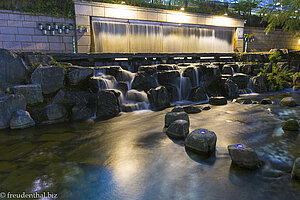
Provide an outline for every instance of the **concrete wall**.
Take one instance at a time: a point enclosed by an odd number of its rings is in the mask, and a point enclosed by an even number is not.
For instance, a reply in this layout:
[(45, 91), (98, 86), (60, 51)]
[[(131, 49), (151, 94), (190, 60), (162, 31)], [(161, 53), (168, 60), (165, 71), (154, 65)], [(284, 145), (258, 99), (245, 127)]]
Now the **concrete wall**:
[(269, 32), (269, 34), (265, 36), (264, 28), (250, 27), (246, 27), (245, 29), (245, 33), (254, 35), (255, 41), (250, 43), (248, 43), (248, 46), (247, 51), (268, 51), (275, 48), (278, 49), (300, 50), (300, 38), (296, 38), (296, 37), (288, 33), (289, 32), (277, 31)]
[[(236, 19), (223, 16), (218, 16), (199, 14), (192, 14), (183, 12), (158, 9), (154, 9), (137, 7), (124, 5), (81, 1), (75, 0), (75, 4), (76, 26), (80, 25), (83, 26), (88, 26), (89, 32), (85, 33), (80, 33), (76, 32), (77, 45), (77, 49), (78, 53), (87, 53), (93, 50), (91, 34), (91, 17), (101, 17), (118, 19), (141, 20), (160, 22), (203, 25), (213, 27), (213, 26), (224, 27), (243, 27), (244, 23), (243, 20)], [(240, 44), (243, 40), (238, 39), (237, 43)]]
[(72, 37), (75, 36), (75, 29), (68, 34), (60, 34), (56, 33), (55, 36), (51, 36), (49, 30), (47, 35), (43, 35), (41, 30), (38, 29), (38, 24), (42, 22), (44, 26), (48, 22), (52, 23), (55, 22), (60, 25), (63, 22), (66, 26), (70, 23), (75, 24), (75, 20), (71, 19), (58, 18), (45, 15), (34, 16), (29, 13), (19, 12), (14, 11), (0, 10), (0, 48), (10, 49), (24, 51), (32, 51), (55, 52), (73, 52)]

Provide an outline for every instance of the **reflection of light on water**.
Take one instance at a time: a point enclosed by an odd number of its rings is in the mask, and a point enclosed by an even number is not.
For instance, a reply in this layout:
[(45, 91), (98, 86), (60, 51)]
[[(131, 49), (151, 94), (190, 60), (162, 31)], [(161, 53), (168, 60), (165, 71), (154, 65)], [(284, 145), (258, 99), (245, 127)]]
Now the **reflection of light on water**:
[(280, 127), (279, 128), (275, 128), (273, 132), (272, 137), (279, 137), (283, 135), (284, 133), (283, 129)]

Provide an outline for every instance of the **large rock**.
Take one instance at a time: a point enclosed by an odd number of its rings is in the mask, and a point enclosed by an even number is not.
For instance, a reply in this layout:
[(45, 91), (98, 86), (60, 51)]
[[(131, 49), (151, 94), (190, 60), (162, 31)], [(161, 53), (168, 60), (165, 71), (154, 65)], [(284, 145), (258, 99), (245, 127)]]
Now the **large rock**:
[(24, 96), (22, 95), (17, 95), (14, 94), (10, 95), (5, 95), (0, 97), (0, 130), (3, 129), (8, 128), (10, 123), (10, 119), (11, 119), (13, 113), (19, 110), (26, 110), (26, 101)]
[(129, 88), (128, 89), (128, 84), (126, 82), (120, 81), (117, 83), (116, 89), (120, 90), (122, 92), (123, 96), (125, 96)]
[(40, 103), (42, 103), (44, 99), (43, 98), (41, 86), (40, 84), (30, 84), (26, 85), (15, 85), (12, 89), (15, 94), (22, 95), (25, 97), (27, 105), (32, 105)]
[(132, 85), (132, 89), (140, 89), (146, 91), (146, 92), (152, 88), (156, 88), (158, 85), (158, 83), (154, 76), (149, 74), (145, 72), (140, 72), (138, 73), (137, 73), (133, 80)]
[(136, 110), (139, 110), (139, 106), (136, 102), (135, 104), (122, 104), (122, 111), (125, 112), (132, 112)]
[(179, 106), (174, 107), (171, 111), (172, 112), (184, 112), (184, 108)]
[(57, 92), (60, 89), (64, 86), (64, 82), (65, 72), (66, 71), (63, 67), (51, 66), (48, 66), (44, 67), (39, 67), (32, 73), (31, 78), (32, 83), (39, 84), (40, 84), (42, 88), (43, 94), (49, 94)]
[(239, 97), (239, 89), (237, 85), (238, 84), (235, 84), (232, 80), (228, 79), (225, 82), (224, 86), (226, 98), (227, 97), (231, 99), (234, 99), (238, 97)]
[(172, 122), (170, 126), (167, 128), (166, 133), (170, 138), (178, 139), (182, 139), (186, 137), (188, 135), (189, 131), (189, 125), (188, 121), (184, 120), (177, 120), (173, 122)]
[(115, 88), (115, 86), (117, 82), (114, 76), (108, 75), (103, 75), (105, 76), (95, 77), (91, 77), (88, 83), (88, 86), (91, 91), (95, 93), (96, 93), (101, 90), (111, 89)]
[(37, 65), (35, 64), (40, 64), (45, 66), (46, 65), (52, 65), (54, 61), (53, 57), (49, 55), (39, 52), (33, 52), (35, 53), (29, 52), (24, 52), (23, 54), (22, 52), (22, 57), (26, 64), (30, 66)]
[(179, 99), (179, 92), (178, 88), (174, 85), (165, 85), (164, 87), (167, 89), (169, 100), (172, 102), (178, 101)]
[(94, 110), (84, 105), (76, 105), (72, 107), (71, 112), (71, 120), (74, 121), (81, 120), (85, 120), (90, 118), (94, 116)]
[(299, 157), (295, 159), (293, 166), (291, 175), (293, 179), (295, 179), (300, 180), (300, 157)]
[(169, 101), (167, 89), (163, 86), (160, 86), (154, 89), (150, 89), (147, 93), (150, 104), (152, 108), (157, 109), (162, 109), (166, 108), (170, 106), (170, 101)]
[(193, 88), (190, 93), (189, 97), (189, 101), (190, 100), (194, 102), (204, 101), (208, 100), (208, 97), (206, 92), (204, 88), (202, 87), (195, 87), (197, 88)]
[(128, 101), (139, 102), (148, 102), (148, 98), (146, 93), (144, 91), (140, 91), (132, 89), (133, 90), (128, 90), (127, 95), (127, 97), (126, 97)]
[(261, 100), (260, 103), (260, 104), (264, 104), (264, 105), (268, 104), (272, 104), (272, 100), (268, 98), (265, 98)]
[(234, 72), (233, 68), (229, 65), (224, 65), (222, 70), (222, 74), (231, 74), (231, 76)]
[(208, 155), (214, 152), (216, 150), (215, 149), (217, 138), (216, 134), (212, 131), (208, 131), (210, 130), (199, 128), (201, 129), (197, 129), (191, 132), (187, 137), (184, 144), (185, 144), (186, 149), (196, 152), (201, 154)]
[(154, 75), (157, 74), (157, 66), (140, 66), (138, 69), (139, 72), (144, 72), (150, 75)]
[(227, 99), (224, 97), (212, 97), (209, 99), (209, 103), (212, 105), (226, 105), (227, 103)]
[(62, 104), (58, 104), (52, 103), (43, 107), (31, 108), (29, 111), (31, 116), (37, 124), (52, 124), (67, 121), (67, 114), (68, 114), (66, 109)]
[(126, 81), (130, 82), (132, 79), (134, 74), (129, 71), (123, 69), (119, 66), (108, 66), (106, 67), (102, 67), (100, 68), (105, 69), (105, 74), (114, 76), (115, 77), (117, 81)]
[(229, 145), (228, 148), (229, 153), (233, 163), (243, 168), (246, 168), (251, 169), (256, 168), (260, 166), (260, 162), (258, 158), (257, 153), (251, 148), (245, 146), (241, 144), (237, 144), (233, 145)]
[(288, 120), (283, 124), (282, 129), (288, 131), (297, 131), (299, 129), (299, 125), (298, 121), (293, 119), (290, 119)]
[(295, 107), (297, 105), (296, 100), (292, 97), (286, 97), (282, 99), (279, 104), (282, 106)]
[(236, 83), (238, 85), (239, 89), (246, 89), (249, 82), (249, 76), (248, 76), (245, 74), (239, 73), (237, 73), (233, 75), (233, 79), (234, 83)]
[(201, 86), (205, 88), (207, 88), (219, 81), (220, 75), (220, 70), (218, 66), (212, 65), (199, 64), (198, 66), (197, 64), (198, 69), (198, 73), (200, 85)]
[(252, 80), (253, 88), (254, 92), (260, 93), (267, 92), (267, 88), (264, 82), (264, 77), (261, 75), (253, 77), (252, 76)]
[(177, 120), (186, 120), (189, 124), (189, 117), (187, 113), (185, 112), (168, 112), (165, 116), (165, 128), (168, 128), (171, 124), (173, 122)]
[(121, 94), (116, 91), (112, 90), (102, 90), (104, 91), (100, 91), (98, 95), (97, 111), (96, 116), (99, 118), (108, 119), (106, 118), (111, 118), (117, 116), (120, 112), (120, 104), (119, 99), (118, 99), (120, 95)]
[(157, 70), (157, 71), (172, 70), (178, 70), (178, 67), (176, 65), (170, 64), (158, 64), (157, 66), (156, 64)]
[(16, 54), (11, 51), (4, 49), (0, 49), (0, 86), (2, 86), (10, 84), (22, 84), (25, 82), (26, 78), (27, 69), (21, 58)]
[(35, 124), (34, 120), (33, 120), (28, 112), (23, 110), (19, 110), (15, 112), (14, 112), (10, 121), (10, 128), (13, 129), (22, 129), (30, 127), (35, 126)]
[[(201, 109), (196, 106), (190, 105), (186, 106), (183, 107), (184, 111), (185, 112), (189, 114), (194, 114), (202, 112), (201, 111)], [(174, 112), (173, 109), (172, 111)]]
[(184, 70), (183, 75), (183, 77), (188, 77), (190, 79), (192, 86), (192, 87), (196, 87), (199, 83), (198, 80), (199, 82), (198, 68), (194, 67), (188, 67)]
[(179, 79), (180, 75), (179, 71), (175, 70), (169, 70), (167, 71), (159, 71), (158, 74), (158, 80), (159, 84), (163, 85), (167, 85), (174, 84), (177, 82), (178, 82), (178, 77)]
[(68, 72), (67, 76), (68, 78), (69, 84), (73, 86), (83, 82), (87, 80), (91, 77), (92, 77), (94, 72), (92, 68), (76, 66), (71, 66), (73, 67), (68, 67)]

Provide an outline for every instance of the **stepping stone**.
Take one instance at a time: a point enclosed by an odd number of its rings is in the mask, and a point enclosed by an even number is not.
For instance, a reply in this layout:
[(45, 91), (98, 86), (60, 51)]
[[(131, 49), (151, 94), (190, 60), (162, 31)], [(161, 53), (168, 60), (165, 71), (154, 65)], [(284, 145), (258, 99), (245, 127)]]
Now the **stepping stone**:
[(227, 103), (227, 99), (224, 97), (212, 97), (209, 99), (209, 103), (212, 105), (226, 105)]
[(189, 125), (188, 121), (184, 120), (177, 120), (173, 122), (172, 122), (170, 126), (168, 128), (166, 132), (167, 135), (171, 138), (178, 139), (182, 139), (186, 137), (188, 135), (189, 131)]
[(208, 131), (210, 130), (200, 128), (193, 131), (188, 135), (185, 141), (185, 146), (187, 149), (203, 155), (208, 155), (214, 152), (216, 150), (215, 149), (217, 138), (216, 134), (212, 131)]
[(195, 106), (190, 105), (188, 106), (183, 107), (184, 111), (189, 114), (193, 114), (200, 113), (201, 112), (201, 108), (200, 110), (199, 108)]
[(260, 166), (260, 162), (258, 158), (257, 154), (254, 149), (244, 146), (246, 145), (239, 144), (235, 144), (233, 145), (229, 145), (228, 148), (229, 153), (232, 160), (232, 163), (242, 168), (253, 169), (257, 168)]
[(189, 123), (187, 124), (190, 124), (189, 119), (189, 117), (187, 113), (185, 112), (168, 112), (165, 116), (165, 128), (168, 128), (171, 124), (173, 122), (177, 120), (185, 120)]
[(299, 129), (299, 125), (298, 121), (293, 119), (290, 119), (288, 120), (283, 124), (282, 129), (288, 131), (297, 131)]
[(270, 99), (266, 98), (265, 98), (261, 100), (260, 103), (261, 104), (272, 104), (272, 101)]

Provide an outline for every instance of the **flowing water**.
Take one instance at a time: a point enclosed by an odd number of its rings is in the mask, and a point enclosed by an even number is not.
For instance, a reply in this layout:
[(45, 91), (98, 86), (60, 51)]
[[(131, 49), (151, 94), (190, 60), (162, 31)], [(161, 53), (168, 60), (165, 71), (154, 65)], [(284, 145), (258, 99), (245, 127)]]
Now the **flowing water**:
[(234, 32), (233, 28), (206, 28), (199, 26), (186, 25), (169, 23), (162, 23), (146, 21), (130, 20), (124, 20), (97, 18), (93, 18), (92, 24), (95, 46), (95, 52), (104, 53), (205, 53), (209, 53), (213, 52), (216, 53), (233, 52), (233, 42), (232, 40)]
[[(280, 125), (288, 118), (300, 118), (300, 107), (290, 108), (283, 108), (278, 105), (263, 105), (257, 104), (243, 105), (236, 103), (230, 103), (224, 106), (212, 106), (211, 110), (189, 115), (191, 123), (190, 131), (199, 128), (206, 128), (215, 132), (218, 138), (215, 155), (205, 159), (185, 150), (183, 141), (171, 140), (162, 131), (164, 124), (164, 116), (171, 108), (157, 112), (148, 110), (124, 113), (117, 117), (106, 121), (96, 121), (90, 120), (78, 123), (68, 123), (30, 128), (23, 130), (0, 130), (0, 191), (20, 192), (24, 191), (31, 192), (51, 191), (58, 194), (59, 199), (80, 199), (84, 200), (123, 199), (129, 200), (142, 199), (200, 199), (217, 200), (221, 199), (240, 200), (263, 200), (267, 199), (278, 200), (286, 199), (293, 200), (300, 199), (300, 184), (291, 180), (290, 175), (291, 167), (294, 159), (300, 156), (300, 139), (299, 132), (283, 132)], [(263, 168), (254, 171), (240, 170), (231, 165), (231, 161), (227, 149), (228, 144), (242, 143), (256, 149), (260, 158), (264, 161)], [(282, 93), (276, 94), (266, 94), (277, 102), (281, 98), (289, 94)], [(247, 95), (254, 99), (262, 99), (261, 95)], [(293, 93), (299, 103), (300, 99), (300, 93)]]

